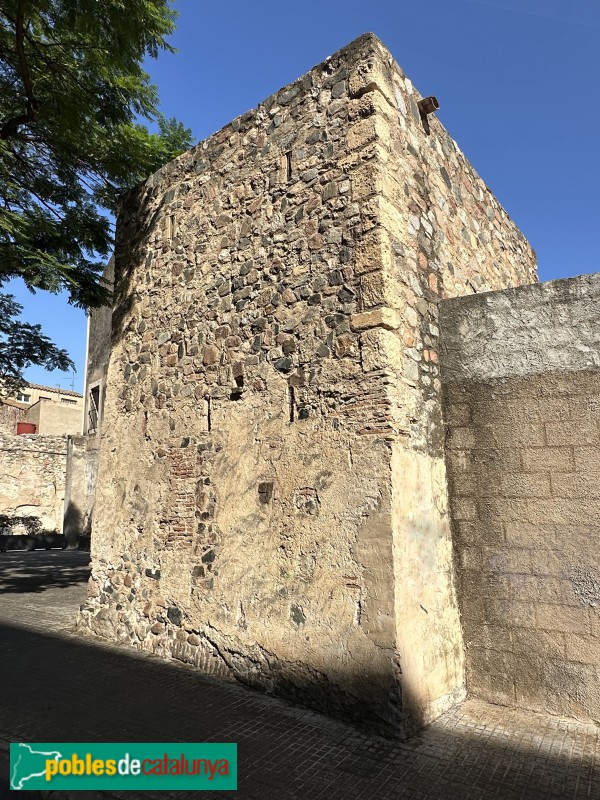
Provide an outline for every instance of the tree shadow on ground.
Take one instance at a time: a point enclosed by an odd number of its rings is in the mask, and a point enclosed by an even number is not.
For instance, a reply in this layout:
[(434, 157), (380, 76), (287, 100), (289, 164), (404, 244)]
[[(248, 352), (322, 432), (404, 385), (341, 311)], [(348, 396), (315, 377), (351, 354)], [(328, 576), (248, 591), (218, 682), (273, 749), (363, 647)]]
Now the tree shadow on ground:
[(90, 573), (88, 553), (74, 551), (67, 553), (60, 551), (52, 552), (31, 552), (14, 551), (0, 554), (0, 594), (21, 594), (38, 593), (53, 588), (64, 588), (87, 582)]
[[(132, 650), (65, 633), (50, 635), (4, 623), (0, 627), (0, 644), (3, 657), (2, 682), (9, 689), (0, 695), (0, 740), (38, 742), (237, 742), (239, 750), (239, 788), (237, 792), (202, 792), (202, 797), (218, 800), (309, 800), (326, 797), (330, 800), (380, 800), (404, 797), (432, 800), (489, 800), (599, 799), (600, 781), (594, 761), (598, 746), (598, 731), (592, 727), (483, 705), (479, 716), (452, 712), (405, 744), (366, 735), (350, 726), (245, 688), (238, 683), (217, 679), (181, 665), (168, 663)], [(113, 792), (107, 793), (49, 793), (52, 800), (122, 797), (139, 799), (181, 797), (182, 792)], [(8, 748), (0, 743), (0, 796), (8, 797)], [(531, 723), (511, 728), (505, 721), (520, 714)], [(41, 663), (47, 679), (36, 679)]]

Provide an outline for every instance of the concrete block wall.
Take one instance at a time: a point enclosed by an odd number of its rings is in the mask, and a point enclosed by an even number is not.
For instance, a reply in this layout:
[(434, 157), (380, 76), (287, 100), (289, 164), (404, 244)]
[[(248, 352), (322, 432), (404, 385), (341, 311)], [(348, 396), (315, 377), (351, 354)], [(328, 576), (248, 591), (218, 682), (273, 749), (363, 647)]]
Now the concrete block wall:
[(489, 701), (585, 719), (600, 718), (600, 274), (442, 302), (440, 309), (443, 347), (444, 416), (447, 428), (447, 463), (462, 623), (467, 659), (468, 690)]

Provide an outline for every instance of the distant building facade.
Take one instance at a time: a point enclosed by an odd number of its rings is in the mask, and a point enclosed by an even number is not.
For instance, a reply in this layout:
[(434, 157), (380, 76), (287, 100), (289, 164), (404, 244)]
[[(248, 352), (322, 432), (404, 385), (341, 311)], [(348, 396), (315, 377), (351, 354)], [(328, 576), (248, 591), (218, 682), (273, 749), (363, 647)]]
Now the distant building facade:
[(0, 397), (0, 402), (3, 407), (1, 425), (3, 431), (13, 435), (17, 433), (16, 422), (28, 422), (36, 428), (28, 432), (40, 435), (62, 436), (82, 434), (84, 400), (83, 395), (77, 392), (59, 388), (27, 383), (9, 396)]
[(9, 397), (6, 391), (0, 399), (0, 516), (3, 521), (1, 533), (22, 533), (21, 520), (36, 519), (43, 530), (62, 533), (67, 475), (67, 456), (69, 448), (69, 436), (81, 434), (84, 405), (83, 395), (73, 391), (27, 383)]

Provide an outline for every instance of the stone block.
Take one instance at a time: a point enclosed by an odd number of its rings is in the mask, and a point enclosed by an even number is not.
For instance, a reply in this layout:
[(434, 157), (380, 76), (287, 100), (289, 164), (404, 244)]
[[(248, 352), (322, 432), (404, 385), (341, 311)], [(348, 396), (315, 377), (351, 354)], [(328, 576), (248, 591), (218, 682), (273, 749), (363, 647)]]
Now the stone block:
[(554, 526), (541, 523), (540, 524), (524, 522), (510, 522), (506, 521), (504, 525), (505, 533), (507, 542), (511, 545), (522, 548), (528, 548), (536, 551), (536, 561), (538, 551), (556, 547), (556, 532)]
[(397, 279), (393, 278), (388, 272), (380, 271), (376, 271), (362, 275), (360, 279), (359, 290), (360, 306), (363, 311), (381, 306), (396, 309), (403, 313), (405, 306), (400, 285)]
[(400, 341), (396, 332), (387, 330), (383, 328), (373, 328), (362, 333), (360, 337), (360, 348), (362, 369), (366, 372), (388, 369), (392, 370), (401, 368), (403, 353)]
[(523, 628), (513, 625), (511, 629), (512, 650), (517, 653), (533, 653), (542, 660), (550, 658), (564, 658), (566, 654), (566, 646), (565, 644), (566, 634), (560, 631), (546, 631), (535, 629), (529, 627)]
[(353, 251), (353, 267), (355, 274), (360, 276), (373, 271), (383, 271), (392, 274), (395, 257), (393, 247), (388, 234), (383, 228), (378, 227), (365, 232), (355, 244)]
[(473, 520), (477, 519), (477, 504), (473, 499), (466, 497), (455, 497), (452, 501), (452, 514), (454, 519), (458, 521), (469, 520)]
[(446, 446), (450, 451), (455, 450), (465, 451), (475, 447), (477, 443), (477, 438), (475, 429), (469, 426), (450, 427), (446, 441)]
[(600, 638), (588, 634), (584, 635), (568, 631), (564, 633), (566, 648), (566, 658), (570, 661), (596, 665), (600, 664)]
[(485, 600), (485, 619), (489, 624), (503, 626), (509, 621), (511, 628), (534, 629), (536, 626), (536, 605), (525, 601), (514, 599), (504, 599), (499, 597), (491, 598)]
[(544, 603), (539, 603), (536, 608), (536, 627), (542, 630), (574, 633), (586, 636), (590, 634), (590, 621), (588, 609), (583, 607), (568, 606)]
[(562, 498), (579, 498), (586, 501), (590, 498), (600, 498), (600, 474), (564, 473), (552, 474), (552, 496)]
[(399, 310), (383, 307), (360, 313), (354, 314), (351, 319), (351, 329), (358, 331), (379, 327), (388, 330), (398, 330), (402, 325), (402, 318)]
[(468, 426), (472, 423), (471, 406), (467, 403), (458, 402), (454, 403), (449, 403), (445, 406), (444, 413), (444, 420), (446, 424), (453, 427), (456, 426)]
[(521, 452), (523, 468), (526, 472), (569, 472), (574, 470), (574, 460), (572, 448), (568, 447), (554, 448), (556, 447), (542, 447), (538, 448), (524, 448)]
[(598, 430), (595, 425), (593, 426), (582, 424), (580, 420), (570, 420), (572, 421), (549, 422), (545, 424), (548, 445), (553, 446), (575, 446), (577, 447), (595, 445), (596, 446), (600, 445), (600, 438)]
[(577, 446), (573, 448), (574, 452), (575, 471), (583, 473), (600, 475), (600, 451), (598, 447), (594, 446)]
[(502, 494), (507, 498), (544, 497), (550, 496), (550, 477), (546, 474), (516, 474), (503, 476), (500, 482)]

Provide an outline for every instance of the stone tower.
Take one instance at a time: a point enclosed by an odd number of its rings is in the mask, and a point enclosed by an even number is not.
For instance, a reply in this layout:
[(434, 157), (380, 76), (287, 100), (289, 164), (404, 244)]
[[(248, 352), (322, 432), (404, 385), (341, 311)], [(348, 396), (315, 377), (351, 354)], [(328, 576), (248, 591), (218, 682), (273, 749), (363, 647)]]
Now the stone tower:
[(93, 576), (80, 623), (100, 634), (198, 666), (400, 735), (431, 719), (464, 696), (463, 649), (453, 577), (440, 399), (438, 301), (445, 298), (536, 281), (535, 257), (531, 248), (436, 118), (425, 115), (418, 93), (377, 37), (368, 33), (159, 171), (124, 200), (117, 226), (115, 310), (92, 545)]

